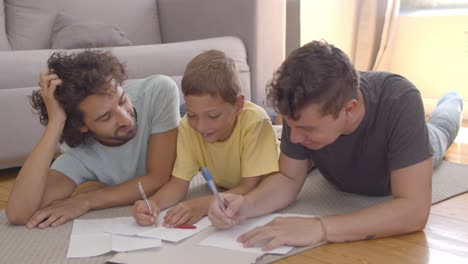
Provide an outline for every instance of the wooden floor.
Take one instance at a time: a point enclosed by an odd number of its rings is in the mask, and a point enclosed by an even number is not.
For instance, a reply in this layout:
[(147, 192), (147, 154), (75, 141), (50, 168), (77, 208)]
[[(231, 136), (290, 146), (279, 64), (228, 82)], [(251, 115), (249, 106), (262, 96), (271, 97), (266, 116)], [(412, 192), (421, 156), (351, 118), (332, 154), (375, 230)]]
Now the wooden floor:
[[(281, 260), (276, 263), (283, 264), (343, 263), (352, 264), (377, 263), (381, 264), (392, 263), (412, 263), (445, 264), (468, 263), (468, 193), (459, 196), (432, 206), (428, 223), (424, 231), (402, 236), (380, 239), (347, 243), (337, 243), (324, 245)], [(468, 122), (462, 125), (467, 130), (462, 132), (466, 138), (463, 143), (454, 143), (446, 154), (446, 159), (453, 162), (468, 164), (468, 127)], [(8, 196), (18, 170), (17, 168), (0, 171), (0, 208), (5, 208)], [(86, 185), (80, 189), (87, 189)]]

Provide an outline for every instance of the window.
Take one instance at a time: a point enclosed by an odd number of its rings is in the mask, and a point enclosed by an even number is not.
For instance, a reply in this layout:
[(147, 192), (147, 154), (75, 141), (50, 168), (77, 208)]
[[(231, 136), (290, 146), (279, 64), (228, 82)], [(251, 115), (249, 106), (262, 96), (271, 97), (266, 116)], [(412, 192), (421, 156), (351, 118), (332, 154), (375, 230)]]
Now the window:
[(468, 8), (468, 0), (401, 0), (400, 10), (411, 10), (432, 9), (443, 9), (464, 8)]

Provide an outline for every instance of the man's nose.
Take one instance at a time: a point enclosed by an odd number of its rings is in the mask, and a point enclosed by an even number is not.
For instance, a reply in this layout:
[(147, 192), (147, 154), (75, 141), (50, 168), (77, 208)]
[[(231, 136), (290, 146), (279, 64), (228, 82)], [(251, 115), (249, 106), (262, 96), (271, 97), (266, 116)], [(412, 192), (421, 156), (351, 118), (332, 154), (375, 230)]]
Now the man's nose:
[(122, 108), (120, 108), (118, 112), (118, 123), (120, 126), (124, 126), (131, 125), (132, 119), (132, 117), (130, 113), (124, 109)]

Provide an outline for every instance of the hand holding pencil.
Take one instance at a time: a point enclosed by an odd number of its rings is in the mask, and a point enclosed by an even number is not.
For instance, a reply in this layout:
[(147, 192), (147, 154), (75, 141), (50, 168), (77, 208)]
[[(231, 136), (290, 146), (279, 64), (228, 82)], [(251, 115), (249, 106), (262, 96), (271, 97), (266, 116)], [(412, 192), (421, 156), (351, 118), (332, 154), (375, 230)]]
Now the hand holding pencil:
[(227, 229), (233, 227), (247, 218), (247, 204), (244, 196), (236, 194), (228, 193), (219, 194), (223, 200), (226, 207), (225, 212), (221, 209), (218, 200), (214, 199), (211, 204), (209, 209), (208, 216), (210, 220), (215, 227), (219, 229)]
[(132, 213), (137, 223), (137, 224), (145, 226), (150, 225), (157, 225), (157, 217), (159, 214), (160, 210), (155, 202), (147, 198), (147, 197), (140, 182), (138, 182), (138, 189), (143, 200), (137, 200), (132, 208)]
[(215, 197), (209, 208), (208, 217), (215, 227), (222, 229), (230, 228), (246, 218), (245, 214), (245, 210), (243, 208), (244, 204), (244, 200), (243, 196), (235, 194), (225, 193), (220, 194), (217, 189), (215, 185), (211, 175), (208, 169), (205, 167), (201, 169), (201, 171), (204, 177), (207, 182), (208, 186), (213, 193)]
[[(160, 208), (156, 204), (155, 202), (147, 198), (146, 194), (144, 191), (143, 187), (139, 181), (138, 183), (138, 189), (142, 199), (136, 202), (135, 203), (132, 210), (134, 218), (139, 225), (153, 225), (158, 226), (157, 219), (160, 212)], [(180, 229), (194, 229), (197, 227), (192, 224), (183, 222), (175, 225), (170, 225), (166, 223), (167, 214), (164, 221), (164, 226), (168, 227), (172, 227)]]
[(223, 198), (220, 195), (218, 191), (210, 173), (207, 167), (203, 167), (201, 170), (202, 174), (206, 181), (208, 185), (208, 186), (213, 193), (215, 197), (215, 198), (218, 202), (220, 208), (225, 214), (226, 210)]

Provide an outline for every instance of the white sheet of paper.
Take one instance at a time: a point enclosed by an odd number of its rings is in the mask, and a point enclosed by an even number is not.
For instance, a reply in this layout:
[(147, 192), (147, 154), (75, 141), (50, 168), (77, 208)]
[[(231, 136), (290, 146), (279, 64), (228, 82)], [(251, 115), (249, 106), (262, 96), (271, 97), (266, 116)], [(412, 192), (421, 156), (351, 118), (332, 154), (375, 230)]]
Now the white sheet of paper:
[(313, 217), (309, 215), (287, 214), (271, 214), (247, 220), (240, 224), (229, 229), (225, 230), (220, 230), (209, 236), (200, 242), (199, 245), (209, 246), (222, 248), (246, 252), (257, 253), (282, 254), (280, 255), (286, 254), (294, 248), (290, 246), (284, 246), (268, 251), (262, 251), (261, 247), (254, 247), (246, 248), (239, 242), (237, 242), (237, 238), (242, 234), (254, 228), (265, 224), (269, 222), (278, 216), (286, 217), (290, 216), (309, 217)]
[(148, 238), (156, 238), (172, 242), (179, 242), (200, 232), (211, 225), (211, 223), (207, 217), (202, 218), (200, 221), (195, 224), (196, 228), (194, 229), (186, 229), (168, 228), (161, 225), (166, 214), (168, 210), (168, 208), (159, 214), (157, 221), (160, 226), (139, 226), (132, 217), (121, 217), (115, 218), (105, 226), (105, 231), (113, 234), (128, 235), (126, 236), (133, 235)]
[(89, 219), (87, 220), (75, 219), (73, 223), (72, 233), (70, 234), (77, 234), (81, 235), (90, 234), (94, 234), (103, 233), (105, 227), (109, 218), (106, 218), (102, 219)]
[(194, 235), (200, 232), (211, 225), (211, 223), (207, 216), (205, 217), (195, 224), (196, 228), (194, 229), (187, 229), (169, 228), (162, 226), (143, 232), (138, 234), (138, 236), (154, 238), (159, 238), (166, 241), (174, 242), (178, 242)]
[(108, 233), (123, 235), (128, 236), (135, 236), (138, 234), (155, 228), (155, 226), (144, 226), (138, 225), (135, 221), (133, 217), (118, 217), (116, 218), (112, 218), (104, 228), (104, 231)]
[(112, 234), (112, 251), (121, 252), (143, 249), (159, 247), (163, 245), (161, 239), (147, 238), (132, 236), (125, 236)]
[(104, 254), (110, 251), (112, 246), (111, 234), (102, 233), (100, 234), (84, 234), (86, 235), (74, 234), (72, 233), (67, 254), (67, 258), (79, 258), (96, 256)]
[(118, 251), (118, 252), (158, 247), (162, 246), (162, 241), (159, 239), (153, 239), (138, 237), (134, 237), (111, 234), (105, 232), (106, 226), (113, 222), (113, 218), (107, 218), (105, 219), (95, 219), (85, 220), (75, 219), (70, 237), (70, 241), (67, 254), (67, 258), (78, 258), (96, 256), (112, 251)]

